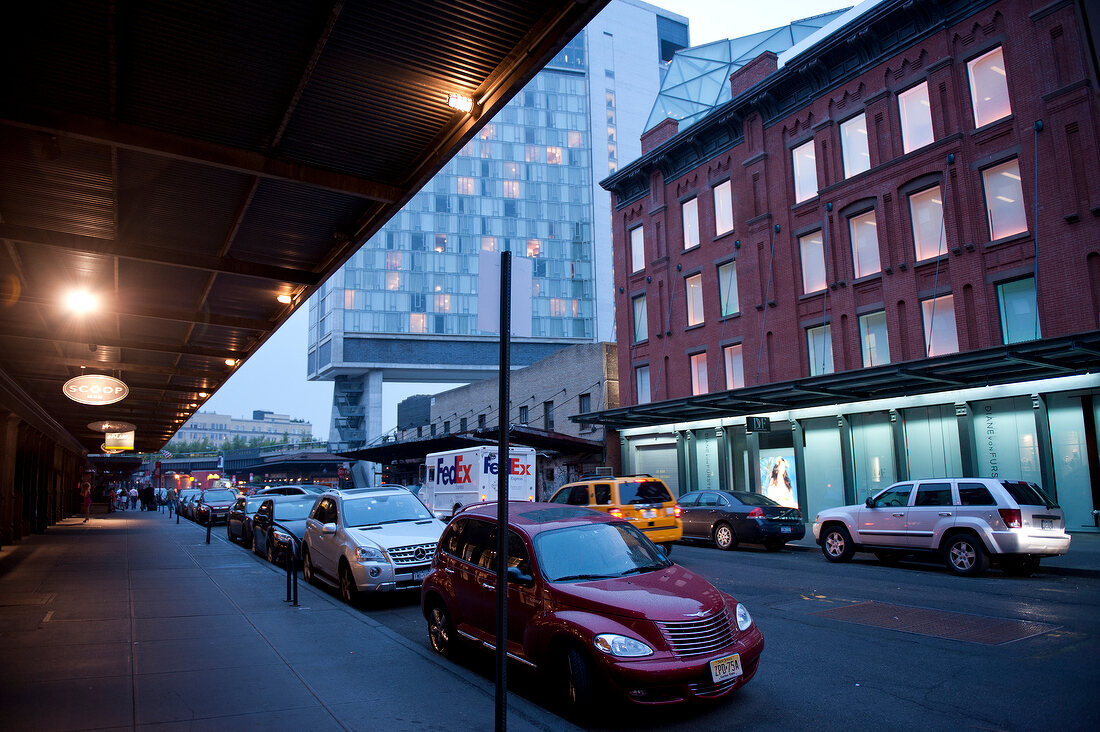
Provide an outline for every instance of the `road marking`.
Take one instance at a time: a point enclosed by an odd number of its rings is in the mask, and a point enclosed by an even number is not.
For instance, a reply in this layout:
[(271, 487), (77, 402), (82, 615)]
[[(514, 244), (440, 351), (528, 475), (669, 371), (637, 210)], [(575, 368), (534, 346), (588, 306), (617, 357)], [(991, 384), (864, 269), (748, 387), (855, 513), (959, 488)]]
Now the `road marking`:
[(52, 610), (47, 612), (42, 622), (44, 624), (50, 622), (50, 620), (55, 611)]

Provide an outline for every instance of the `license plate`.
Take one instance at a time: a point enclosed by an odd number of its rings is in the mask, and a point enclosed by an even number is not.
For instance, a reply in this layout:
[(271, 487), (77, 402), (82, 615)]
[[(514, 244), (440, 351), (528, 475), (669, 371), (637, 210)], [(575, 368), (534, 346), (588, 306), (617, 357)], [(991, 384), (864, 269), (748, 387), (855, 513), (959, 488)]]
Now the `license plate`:
[(780, 528), (781, 533), (792, 533), (793, 529), (790, 527), (785, 526)]
[(644, 509), (642, 512), (642, 517), (646, 519), (651, 519), (656, 518), (657, 514), (656, 509)]
[(418, 570), (413, 572), (413, 580), (422, 580), (427, 576), (431, 569), (424, 569), (422, 570)]
[(713, 682), (718, 682), (742, 675), (742, 668), (739, 654), (736, 653), (728, 656), (710, 661), (710, 668)]
[(1041, 529), (1054, 529), (1054, 524), (1053, 520), (1049, 519), (1041, 519)]

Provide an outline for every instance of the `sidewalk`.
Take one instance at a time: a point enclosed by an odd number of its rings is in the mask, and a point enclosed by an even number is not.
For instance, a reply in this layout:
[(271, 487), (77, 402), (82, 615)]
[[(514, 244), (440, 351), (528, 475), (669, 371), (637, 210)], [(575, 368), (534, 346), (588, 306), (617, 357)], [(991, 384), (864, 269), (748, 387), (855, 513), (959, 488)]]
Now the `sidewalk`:
[[(159, 513), (127, 512), (93, 516), (87, 525), (73, 517), (0, 552), (0, 658), (0, 719), (4, 730), (193, 729), (425, 730), (492, 729), (494, 721), (493, 682), (434, 655), (424, 643), (416, 644), (315, 588), (299, 583), (300, 610), (285, 604), (285, 573), (227, 542), (222, 528), (207, 546), (203, 527)], [(558, 730), (574, 727), (512, 693), (507, 724), (513, 730)]]

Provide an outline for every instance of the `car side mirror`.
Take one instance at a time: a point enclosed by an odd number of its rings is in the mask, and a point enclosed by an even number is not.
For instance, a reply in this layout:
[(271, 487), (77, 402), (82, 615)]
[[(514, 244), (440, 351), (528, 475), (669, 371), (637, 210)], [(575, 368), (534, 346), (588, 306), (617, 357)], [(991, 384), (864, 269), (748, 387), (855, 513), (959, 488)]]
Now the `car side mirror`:
[(657, 550), (661, 557), (667, 560), (668, 558), (668, 553), (666, 552), (664, 547), (658, 544), (654, 544)]
[(335, 534), (337, 527), (335, 523), (324, 523), (321, 528), (322, 534)]
[(875, 505), (872, 498), (868, 497), (865, 501), (865, 506), (868, 508), (873, 508), (876, 506)]
[(531, 585), (533, 582), (533, 575), (524, 573), (519, 567), (509, 566), (506, 571), (508, 583), (524, 585)]

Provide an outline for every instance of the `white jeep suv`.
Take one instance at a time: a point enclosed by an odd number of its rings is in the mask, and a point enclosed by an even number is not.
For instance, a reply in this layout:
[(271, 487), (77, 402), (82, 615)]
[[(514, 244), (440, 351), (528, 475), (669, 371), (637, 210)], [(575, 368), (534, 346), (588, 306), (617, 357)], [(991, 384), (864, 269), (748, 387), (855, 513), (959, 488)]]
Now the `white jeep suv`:
[(992, 560), (1008, 573), (1027, 577), (1038, 567), (1040, 558), (1065, 554), (1071, 542), (1065, 530), (1064, 512), (1035, 483), (989, 478), (936, 478), (905, 481), (892, 485), (866, 500), (865, 504), (823, 510), (815, 518), (812, 532), (826, 559), (833, 562), (847, 562), (856, 551), (872, 551), (882, 563), (892, 564), (908, 553), (940, 552), (947, 568), (958, 575), (979, 575), (985, 571)]
[(354, 603), (362, 592), (378, 592), (419, 588), (430, 567), (444, 524), (433, 517), (421, 502), (406, 489), (360, 489), (324, 492), (306, 520), (303, 544), (303, 575), (308, 582), (323, 581), (338, 587), (345, 602)]

